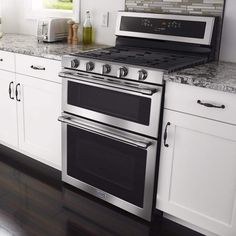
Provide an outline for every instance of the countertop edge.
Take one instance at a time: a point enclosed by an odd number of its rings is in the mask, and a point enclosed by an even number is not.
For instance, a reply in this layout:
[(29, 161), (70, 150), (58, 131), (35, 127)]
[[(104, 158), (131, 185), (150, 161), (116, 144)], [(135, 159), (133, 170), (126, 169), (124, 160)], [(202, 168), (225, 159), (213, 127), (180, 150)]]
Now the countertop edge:
[(164, 74), (164, 82), (171, 82), (188, 85), (198, 87), (210, 89), (219, 91), (223, 92), (236, 94), (236, 63), (228, 62), (220, 62), (212, 62), (208, 63), (198, 66), (182, 70), (168, 74)]

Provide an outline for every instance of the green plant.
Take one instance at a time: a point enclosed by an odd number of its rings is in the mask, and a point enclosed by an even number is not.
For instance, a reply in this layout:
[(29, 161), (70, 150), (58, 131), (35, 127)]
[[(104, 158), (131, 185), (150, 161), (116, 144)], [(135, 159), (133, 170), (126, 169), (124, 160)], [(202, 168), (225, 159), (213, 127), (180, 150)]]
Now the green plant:
[(73, 0), (43, 0), (43, 7), (47, 9), (55, 9), (68, 10), (72, 10), (73, 6)]

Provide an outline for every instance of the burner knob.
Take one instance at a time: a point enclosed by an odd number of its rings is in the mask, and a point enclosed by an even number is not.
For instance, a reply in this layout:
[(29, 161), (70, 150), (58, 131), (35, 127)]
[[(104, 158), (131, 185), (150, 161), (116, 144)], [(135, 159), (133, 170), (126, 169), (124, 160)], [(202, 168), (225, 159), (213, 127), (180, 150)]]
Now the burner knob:
[(148, 76), (148, 74), (146, 70), (139, 70), (138, 73), (138, 78), (140, 81), (144, 81)]
[(102, 66), (102, 74), (107, 74), (111, 72), (111, 66), (107, 64), (106, 64)]
[(78, 68), (80, 63), (79, 64), (79, 60), (75, 59), (74, 58), (71, 62), (71, 68), (74, 69)]
[(128, 69), (126, 67), (123, 67), (119, 68), (117, 77), (119, 78), (126, 77), (128, 74)]
[(86, 65), (86, 71), (88, 72), (93, 71), (95, 66), (93, 62), (87, 62)]

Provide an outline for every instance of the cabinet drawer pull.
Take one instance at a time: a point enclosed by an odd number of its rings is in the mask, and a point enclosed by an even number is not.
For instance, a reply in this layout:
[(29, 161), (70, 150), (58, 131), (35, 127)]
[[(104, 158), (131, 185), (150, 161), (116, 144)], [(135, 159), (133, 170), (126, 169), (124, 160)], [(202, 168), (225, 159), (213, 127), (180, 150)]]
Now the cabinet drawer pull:
[(20, 93), (19, 94), (18, 88), (20, 87), (20, 83), (19, 82), (16, 86), (15, 94), (16, 96), (16, 100), (19, 102), (22, 100), (18, 97)]
[(164, 133), (164, 145), (165, 147), (169, 147), (169, 144), (167, 144), (168, 132), (168, 126), (172, 125), (171, 124), (169, 121), (166, 125)]
[(225, 105), (216, 105), (209, 103), (205, 103), (200, 100), (198, 100), (197, 103), (203, 106), (209, 107), (210, 108), (214, 108), (225, 109)]
[(8, 92), (9, 90), (9, 95), (10, 99), (14, 100), (14, 96), (12, 96), (12, 89), (13, 91), (12, 87), (14, 83), (13, 80), (11, 83), (10, 81), (9, 88)]
[(46, 68), (44, 67), (37, 66), (31, 65), (31, 68), (35, 70), (46, 70)]

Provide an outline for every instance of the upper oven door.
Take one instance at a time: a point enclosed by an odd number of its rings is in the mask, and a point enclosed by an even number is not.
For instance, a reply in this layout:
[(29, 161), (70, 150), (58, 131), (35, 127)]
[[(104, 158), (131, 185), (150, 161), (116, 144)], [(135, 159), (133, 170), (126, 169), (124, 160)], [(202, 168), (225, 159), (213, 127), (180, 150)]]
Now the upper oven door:
[(91, 78), (92, 76), (81, 75), (76, 77), (69, 76), (63, 78), (63, 111), (74, 114), (100, 122), (108, 124), (157, 138), (158, 134), (158, 128), (161, 104), (162, 92), (162, 87), (150, 85), (141, 85), (137, 83), (127, 83), (125, 84), (115, 79), (106, 79), (101, 76), (100, 80)]

